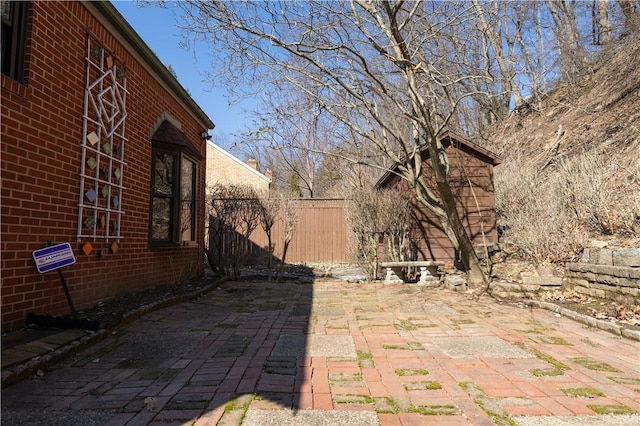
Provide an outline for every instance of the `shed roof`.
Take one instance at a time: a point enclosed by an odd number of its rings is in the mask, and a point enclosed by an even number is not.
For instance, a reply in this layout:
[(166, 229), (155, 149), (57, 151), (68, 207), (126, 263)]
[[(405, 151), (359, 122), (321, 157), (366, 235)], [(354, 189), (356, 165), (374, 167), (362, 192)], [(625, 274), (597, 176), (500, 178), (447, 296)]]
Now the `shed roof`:
[[(487, 149), (460, 136), (450, 131), (448, 131), (439, 137), (445, 147), (453, 145), (456, 148), (476, 156), (485, 162), (495, 166), (502, 163), (502, 159), (496, 154)], [(398, 168), (401, 163), (395, 163), (390, 169), (386, 171), (376, 183), (374, 188), (380, 188), (393, 176), (395, 176)], [(427, 151), (428, 147), (425, 145), (420, 152), (423, 153)]]

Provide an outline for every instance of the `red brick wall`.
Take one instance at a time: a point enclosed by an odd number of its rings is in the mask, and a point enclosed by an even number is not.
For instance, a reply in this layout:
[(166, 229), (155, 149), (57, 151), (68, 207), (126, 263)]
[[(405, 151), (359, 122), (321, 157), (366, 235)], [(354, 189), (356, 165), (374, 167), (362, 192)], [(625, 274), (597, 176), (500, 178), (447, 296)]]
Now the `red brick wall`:
[[(177, 248), (151, 249), (148, 244), (149, 201), (151, 148), (150, 133), (155, 122), (165, 111), (179, 121), (185, 134), (205, 156), (205, 145), (199, 136), (204, 127), (155, 80), (99, 22), (84, 6), (76, 2), (32, 2), (30, 7), (29, 34), (25, 86), (2, 75), (1, 135), (1, 230), (2, 326), (4, 332), (22, 326), (27, 312), (57, 315), (68, 314), (69, 309), (56, 272), (38, 274), (32, 256), (34, 250), (45, 247), (48, 241), (54, 243), (71, 242), (77, 262), (62, 270), (77, 310), (95, 305), (101, 300), (171, 282), (173, 277), (170, 258), (178, 271), (193, 265), (196, 275), (202, 275), (204, 207), (204, 161), (199, 169), (198, 182), (197, 228), (198, 241), (196, 245)], [(77, 241), (77, 230), (85, 72), (87, 30), (123, 63), (127, 69), (126, 138), (122, 208), (125, 213), (121, 225), (122, 237), (117, 254), (109, 252), (110, 242), (98, 239), (92, 242), (95, 251), (87, 257), (80, 249), (87, 240)], [(103, 259), (98, 254), (102, 249), (107, 252)]]

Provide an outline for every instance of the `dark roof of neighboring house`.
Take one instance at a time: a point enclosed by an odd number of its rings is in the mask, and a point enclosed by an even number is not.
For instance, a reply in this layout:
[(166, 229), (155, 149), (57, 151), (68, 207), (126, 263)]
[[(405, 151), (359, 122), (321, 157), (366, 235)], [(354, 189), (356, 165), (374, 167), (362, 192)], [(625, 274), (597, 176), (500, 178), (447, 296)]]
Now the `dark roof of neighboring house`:
[[(446, 131), (440, 138), (445, 147), (452, 145), (461, 150), (476, 156), (485, 162), (495, 166), (502, 163), (502, 159), (494, 153), (450, 131)], [(381, 187), (391, 176), (395, 176), (400, 163), (396, 163), (391, 169), (387, 170), (375, 184), (375, 188)], [(425, 145), (421, 152), (427, 151), (428, 147)]]

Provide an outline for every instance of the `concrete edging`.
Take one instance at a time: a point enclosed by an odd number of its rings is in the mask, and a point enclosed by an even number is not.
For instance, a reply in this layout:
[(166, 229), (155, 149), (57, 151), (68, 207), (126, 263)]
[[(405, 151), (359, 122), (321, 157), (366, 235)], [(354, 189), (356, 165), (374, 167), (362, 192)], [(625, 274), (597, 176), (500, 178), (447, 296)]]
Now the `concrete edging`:
[(522, 302), (531, 307), (535, 307), (548, 310), (582, 323), (588, 326), (596, 328), (616, 334), (616, 335), (640, 342), (640, 331), (629, 328), (603, 320), (601, 320), (564, 308), (552, 303), (528, 299), (526, 299)]

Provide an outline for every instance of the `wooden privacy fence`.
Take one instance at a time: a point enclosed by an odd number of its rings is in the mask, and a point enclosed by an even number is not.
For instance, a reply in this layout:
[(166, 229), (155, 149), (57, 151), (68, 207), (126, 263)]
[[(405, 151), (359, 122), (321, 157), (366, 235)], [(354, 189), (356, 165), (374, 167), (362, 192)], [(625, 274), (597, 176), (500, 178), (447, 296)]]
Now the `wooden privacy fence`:
[[(296, 201), (300, 214), (300, 218), (287, 252), (286, 263), (316, 262), (344, 263), (349, 262), (349, 243), (352, 239), (346, 223), (345, 206), (347, 201), (340, 199), (301, 199)], [(215, 237), (210, 231), (209, 236), (209, 249), (214, 259), (228, 259), (231, 250), (239, 250), (248, 252), (246, 264), (266, 264), (268, 256), (268, 246), (266, 233), (259, 225), (247, 242), (241, 235), (232, 230), (227, 230), (221, 237)], [(274, 247), (274, 257), (281, 261), (282, 257), (284, 238), (284, 231), (281, 212), (272, 229), (272, 243)], [(210, 221), (216, 219), (210, 216)]]

